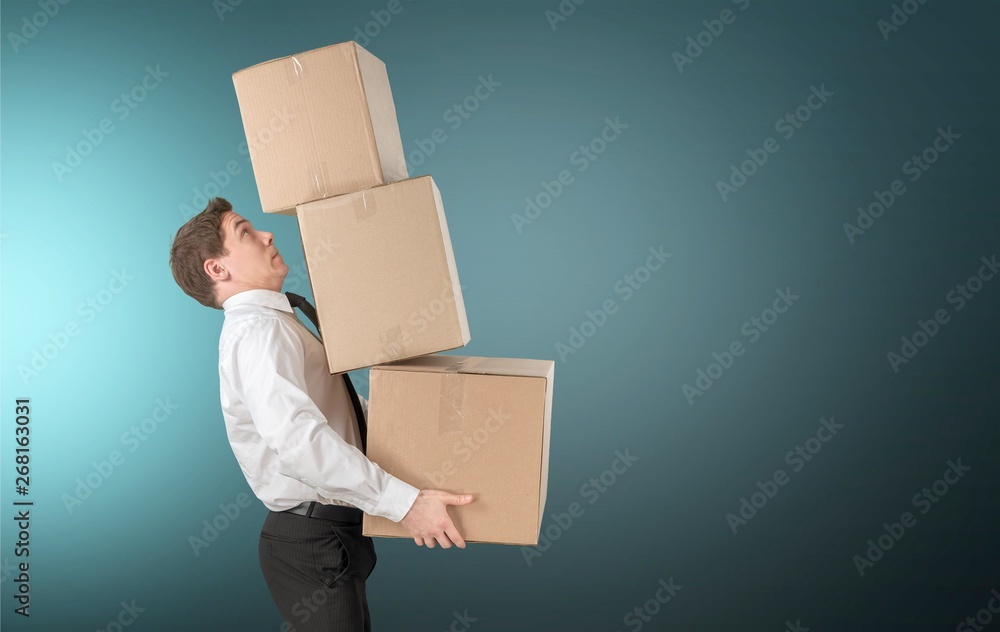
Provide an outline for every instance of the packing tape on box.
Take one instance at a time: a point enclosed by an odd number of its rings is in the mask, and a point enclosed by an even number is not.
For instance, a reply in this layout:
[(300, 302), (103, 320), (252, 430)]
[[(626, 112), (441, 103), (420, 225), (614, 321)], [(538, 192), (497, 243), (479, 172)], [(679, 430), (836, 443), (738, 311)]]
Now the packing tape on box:
[(383, 351), (383, 356), (389, 358), (387, 361), (392, 361), (399, 360), (405, 353), (402, 337), (401, 326), (394, 326), (379, 333), (380, 344)]
[[(316, 167), (310, 167), (305, 175), (312, 188), (310, 197), (315, 200), (323, 199), (330, 196), (329, 177), (329, 172), (326, 161), (319, 161), (317, 156), (303, 162), (310, 165), (316, 165)], [(305, 101), (305, 95), (301, 93), (302, 87), (298, 84), (304, 76), (304, 67), (295, 55), (289, 57), (290, 63), (285, 66), (289, 68), (286, 78), (289, 89), (300, 93), (301, 101)], [(311, 133), (313, 129), (312, 120), (308, 109), (305, 109), (306, 117)], [(269, 130), (262, 130), (258, 136), (262, 138), (264, 132)], [(316, 137), (313, 132), (310, 137)]]
[(313, 188), (312, 195), (315, 199), (323, 199), (327, 197), (328, 185), (329, 180), (327, 162), (325, 161), (319, 161), (315, 163), (318, 170), (311, 170), (305, 175), (309, 178)]
[(439, 401), (438, 424), (438, 435), (461, 430), (464, 422), (464, 403), (465, 397), (464, 376), (458, 373), (446, 373), (441, 375), (441, 385)]
[(361, 191), (359, 196), (355, 193), (354, 200), (354, 211), (356, 222), (360, 223), (376, 214), (378, 210), (374, 195), (369, 199), (365, 191)]
[(481, 364), (487, 360), (487, 358), (477, 357), (467, 357), (455, 361), (450, 364), (444, 369), (444, 373), (449, 373), (468, 372), (472, 368)]
[(465, 398), (467, 381), (462, 373), (483, 362), (486, 358), (467, 357), (456, 361), (444, 368), (442, 377), (439, 400), (438, 425), (438, 434), (457, 431), (462, 429), (464, 422)]

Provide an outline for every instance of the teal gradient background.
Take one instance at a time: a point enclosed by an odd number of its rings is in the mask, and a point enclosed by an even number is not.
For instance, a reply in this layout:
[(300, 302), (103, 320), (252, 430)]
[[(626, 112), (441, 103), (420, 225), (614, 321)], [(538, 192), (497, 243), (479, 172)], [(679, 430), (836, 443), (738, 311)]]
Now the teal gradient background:
[[(310, 296), (295, 219), (261, 213), (231, 74), (255, 63), (355, 38), (386, 63), (411, 176), (432, 173), (442, 193), (472, 333), (463, 355), (554, 359), (556, 367), (548, 498), (543, 532), (558, 536), (529, 555), (519, 547), (472, 544), (465, 550), (416, 547), (411, 540), (376, 540), (379, 562), (367, 585), (377, 630), (445, 630), (466, 610), (475, 630), (781, 630), (796, 622), (813, 630), (950, 630), (985, 607), (1000, 584), (998, 422), (1000, 418), (1000, 277), (988, 281), (960, 311), (945, 297), (1000, 251), (996, 180), (1000, 135), (995, 2), (927, 2), (885, 39), (877, 24), (895, 10), (885, 3), (585, 1), (553, 29), (547, 15), (559, 2), (410, 2), (373, 36), (362, 31), (388, 3), (245, 1), (220, 14), (212, 1), (70, 1), (20, 44), (15, 37), (42, 5), (12, 0), (2, 4), (2, 211), (1, 604), (5, 630), (111, 630), (124, 601), (144, 608), (130, 629), (150, 631), (280, 630), (282, 623), (257, 566), (257, 539), (266, 510), (250, 491), (228, 444), (219, 405), (217, 342), (223, 316), (182, 294), (166, 266), (171, 238), (230, 160), (241, 170), (217, 191), (258, 227), (272, 232), (292, 270), (284, 288)], [(14, 399), (31, 398), (31, 618), (15, 616)], [(908, 190), (852, 244), (843, 227), (898, 177)], [(897, 372), (886, 357), (940, 308), (950, 320)], [(853, 560), (908, 510), (917, 522), (862, 576)], [(780, 468), (791, 479), (735, 533), (726, 519)], [(771, 136), (780, 148), (725, 200), (716, 185)], [(900, 169), (949, 126), (961, 137), (914, 183)], [(958, 459), (971, 469), (923, 515), (910, 500)], [(689, 400), (682, 390), (737, 340), (746, 349), (702, 395)], [(784, 458), (832, 417), (844, 427), (798, 472)], [(197, 556), (189, 541), (242, 493), (252, 502)], [(58, 175), (52, 167), (106, 117), (115, 126), (72, 172)], [(489, 75), (501, 85), (455, 130), (442, 116)], [(786, 140), (774, 122), (804, 104), (813, 86), (834, 93)], [(800, 297), (752, 344), (743, 329), (787, 288)], [(581, 171), (571, 156), (616, 117), (628, 127)], [(68, 507), (64, 499), (116, 449), (125, 459), (83, 502)], [(736, 19), (680, 70), (674, 58), (726, 8)], [(527, 226), (511, 220), (566, 169), (574, 180)], [(639, 459), (592, 503), (582, 491), (626, 450)], [(114, 101), (141, 82), (149, 66), (168, 74), (124, 119)], [(152, 414), (161, 399), (178, 406), (144, 441), (130, 445), (122, 436)], [(627, 298), (618, 288), (647, 260), (651, 246), (672, 255)], [(670, 578), (682, 589), (646, 621), (626, 618)], [(79, 328), (33, 375), (24, 369), (74, 323)], [(582, 325), (609, 299), (618, 308), (599, 327)], [(429, 155), (419, 148), (438, 126), (448, 135)], [(566, 529), (557, 517), (576, 501), (584, 512)], [(109, 293), (115, 273), (132, 277), (119, 293)], [(358, 371), (354, 381), (367, 396), (366, 374)]]

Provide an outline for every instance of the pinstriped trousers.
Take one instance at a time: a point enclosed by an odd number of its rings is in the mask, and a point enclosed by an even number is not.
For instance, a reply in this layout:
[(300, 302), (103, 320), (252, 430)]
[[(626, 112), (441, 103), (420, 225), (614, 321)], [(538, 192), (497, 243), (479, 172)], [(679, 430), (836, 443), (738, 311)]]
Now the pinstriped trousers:
[(258, 552), (261, 570), (273, 600), (286, 623), (281, 632), (370, 632), (371, 624), (364, 583), (375, 566), (377, 559), (372, 538), (362, 535), (362, 522), (332, 521), (281, 512), (269, 511), (260, 532)]

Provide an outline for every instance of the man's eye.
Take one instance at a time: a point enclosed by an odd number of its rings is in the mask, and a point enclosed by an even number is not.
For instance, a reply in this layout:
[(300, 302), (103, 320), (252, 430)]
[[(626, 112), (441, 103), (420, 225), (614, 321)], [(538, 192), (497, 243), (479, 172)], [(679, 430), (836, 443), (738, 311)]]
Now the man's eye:
[(244, 235), (248, 233), (248, 229), (244, 228), (242, 235), (243, 233)]

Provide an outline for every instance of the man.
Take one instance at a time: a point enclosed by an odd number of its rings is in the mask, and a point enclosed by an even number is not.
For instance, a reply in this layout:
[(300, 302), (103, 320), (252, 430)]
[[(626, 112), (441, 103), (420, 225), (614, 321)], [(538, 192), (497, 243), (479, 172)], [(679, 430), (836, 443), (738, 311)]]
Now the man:
[[(403, 523), (418, 545), (465, 548), (465, 543), (447, 512), (447, 505), (467, 505), (473, 497), (436, 490), (420, 490), (382, 470), (363, 455), (358, 419), (344, 374), (330, 375), (321, 341), (296, 317), (287, 295), (280, 291), (289, 269), (274, 245), (272, 233), (257, 230), (224, 199), (213, 198), (207, 208), (180, 227), (169, 251), (172, 275), (182, 290), (201, 304), (225, 311), (219, 349), (220, 396), (227, 434), (235, 456), (254, 494), (270, 509), (260, 534), (258, 552), (264, 579), (281, 614), (296, 632), (371, 629), (364, 584), (377, 560), (372, 540), (361, 533), (362, 511)], [(367, 401), (358, 396), (361, 409), (367, 414)]]

